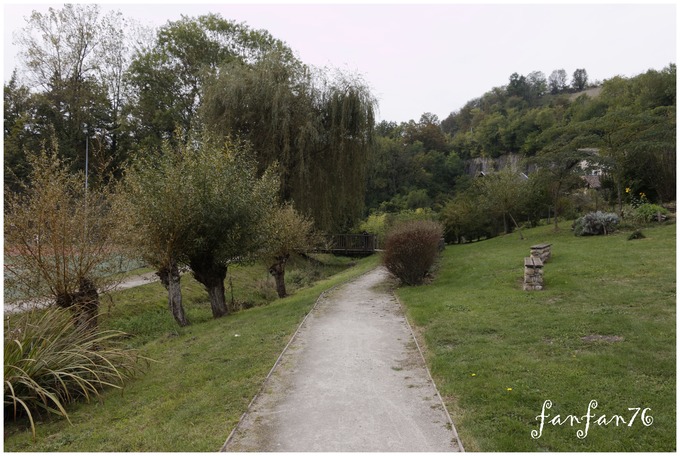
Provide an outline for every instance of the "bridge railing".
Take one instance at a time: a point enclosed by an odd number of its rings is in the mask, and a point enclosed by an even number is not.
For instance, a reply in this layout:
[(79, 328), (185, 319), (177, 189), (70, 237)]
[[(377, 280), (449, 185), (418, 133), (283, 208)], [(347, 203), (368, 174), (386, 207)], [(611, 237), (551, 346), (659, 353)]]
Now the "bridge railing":
[(378, 240), (376, 235), (370, 234), (344, 234), (329, 236), (329, 250), (333, 253), (339, 254), (354, 255), (362, 254), (367, 255), (374, 253), (378, 247)]

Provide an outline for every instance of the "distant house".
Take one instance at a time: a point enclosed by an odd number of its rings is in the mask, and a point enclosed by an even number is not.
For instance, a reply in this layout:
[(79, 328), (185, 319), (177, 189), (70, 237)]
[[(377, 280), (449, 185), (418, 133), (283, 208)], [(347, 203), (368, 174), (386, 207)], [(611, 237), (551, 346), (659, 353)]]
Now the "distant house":
[[(477, 178), (481, 178), (492, 175), (497, 172), (503, 170), (510, 170), (516, 174), (523, 180), (529, 180), (528, 174), (532, 172), (538, 168), (534, 165), (525, 168), (524, 173), (521, 169), (521, 160), (519, 155), (515, 154), (507, 154), (496, 158), (479, 157), (469, 160), (466, 166), (468, 174)], [(601, 188), (601, 177), (604, 173), (602, 166), (598, 163), (599, 153), (599, 148), (582, 148), (577, 151), (584, 152), (594, 157), (589, 160), (583, 160), (578, 165), (582, 173), (581, 177), (585, 182), (586, 189), (593, 189), (597, 190)]]
[(523, 163), (523, 159), (520, 154), (512, 153), (504, 154), (494, 158), (486, 157), (477, 157), (466, 160), (465, 168), (468, 175), (476, 178), (488, 176), (500, 171), (509, 170), (519, 175), (524, 179), (528, 179), (527, 174), (536, 168), (534, 165), (527, 165)]
[[(601, 184), (600, 178), (604, 173), (602, 167), (597, 162), (597, 160), (582, 160), (579, 165), (585, 174), (582, 177), (586, 183), (586, 187), (592, 189), (601, 189)], [(599, 156), (599, 148), (583, 148), (577, 150), (580, 152), (585, 152), (595, 157)]]
[(601, 188), (600, 175), (594, 174), (592, 175), (588, 175), (582, 176), (586, 183), (587, 188), (593, 189), (597, 189), (596, 190)]

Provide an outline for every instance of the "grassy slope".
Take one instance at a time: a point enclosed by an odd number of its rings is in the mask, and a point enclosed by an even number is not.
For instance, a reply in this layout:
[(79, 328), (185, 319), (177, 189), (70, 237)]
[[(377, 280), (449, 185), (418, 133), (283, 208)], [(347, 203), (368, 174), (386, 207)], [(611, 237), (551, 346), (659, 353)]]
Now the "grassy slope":
[[(520, 241), (517, 234), (468, 245), (446, 247), (436, 280), (430, 286), (400, 289), (398, 293), (428, 347), (428, 363), (451, 412), (467, 451), (675, 451), (676, 393), (675, 225), (643, 230), (647, 239), (628, 241), (626, 232), (606, 237), (574, 237), (568, 229), (555, 234), (549, 226), (525, 231), (526, 240)], [(590, 426), (586, 439), (577, 439), (576, 432), (585, 428), (585, 423), (559, 426), (547, 424), (556, 414), (583, 417), (591, 400), (599, 401), (594, 417), (620, 415), (628, 421), (633, 407), (650, 408), (654, 421), (650, 427), (642, 426), (639, 415), (633, 425)], [(522, 292), (523, 256), (528, 256), (530, 244), (552, 242), (553, 257), (545, 266), (545, 291)], [(539, 429), (538, 417), (545, 399), (554, 402), (541, 437), (533, 440), (530, 431)], [(591, 335), (620, 336), (623, 342), (585, 341), (580, 338)]]
[[(38, 437), (34, 443), (25, 426), (5, 423), (5, 451), (168, 452), (218, 451), (259, 388), (271, 367), (301, 321), (311, 308), (322, 291), (371, 269), (377, 264), (378, 258), (374, 256), (358, 262), (356, 266), (319, 282), (312, 287), (299, 289), (294, 295), (268, 305), (245, 310), (217, 320), (211, 318), (205, 295), (199, 284), (187, 277), (183, 277), (183, 294), (188, 315), (193, 324), (185, 329), (177, 328), (167, 310), (164, 292), (158, 283), (121, 292), (110, 312), (102, 317), (102, 325), (122, 329), (140, 335), (129, 342), (139, 346), (145, 355), (155, 360), (144, 375), (129, 384), (122, 394), (117, 391), (107, 392), (103, 403), (78, 404), (68, 409), (73, 427), (64, 420), (56, 419), (38, 426)], [(258, 303), (257, 282), (266, 279), (266, 271), (261, 276), (257, 269), (235, 268), (234, 273), (235, 299)], [(309, 272), (296, 277), (309, 277)]]

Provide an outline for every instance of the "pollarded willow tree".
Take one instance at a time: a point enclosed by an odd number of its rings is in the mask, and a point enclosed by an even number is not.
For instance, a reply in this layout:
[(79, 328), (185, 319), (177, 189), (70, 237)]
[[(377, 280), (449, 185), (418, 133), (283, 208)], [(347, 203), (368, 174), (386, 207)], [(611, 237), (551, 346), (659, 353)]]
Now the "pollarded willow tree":
[(183, 262), (189, 265), (195, 279), (204, 286), (209, 295), (213, 316), (217, 318), (227, 314), (224, 283), (229, 265), (255, 257), (264, 246), (270, 233), (268, 227), (278, 201), (279, 182), (274, 166), (266, 170), (261, 177), (257, 177), (257, 166), (250, 153), (249, 146), (231, 141), (221, 144), (204, 138), (197, 147), (185, 156), (184, 180), (189, 181), (188, 193), (183, 195), (189, 202), (192, 219), (187, 246), (181, 255)]
[(314, 229), (314, 221), (299, 214), (289, 202), (275, 210), (269, 220), (270, 224), (268, 229), (263, 256), (272, 262), (268, 272), (275, 278), (277, 293), (280, 298), (287, 296), (285, 281), (285, 271), (286, 265), (291, 256), (297, 253), (302, 255), (323, 243), (322, 235)]
[(208, 129), (226, 135), (236, 135), (252, 143), (260, 172), (275, 162), (279, 164), (282, 200), (295, 200), (296, 209), (314, 218), (317, 228), (327, 231), (350, 228), (362, 214), (364, 201), (366, 169), (373, 144), (374, 114), (376, 103), (367, 86), (359, 79), (338, 72), (333, 78), (324, 72), (313, 70), (285, 53), (272, 52), (250, 66), (235, 62), (222, 66), (216, 76), (206, 84), (200, 118)]
[(154, 266), (168, 291), (170, 310), (180, 327), (188, 324), (182, 304), (179, 269), (189, 265), (196, 280), (203, 284), (209, 295), (213, 316), (217, 318), (228, 313), (224, 293), (224, 282), (229, 264), (245, 260), (255, 255), (265, 242), (268, 221), (277, 203), (278, 181), (273, 168), (257, 178), (256, 166), (245, 145), (234, 142), (218, 143), (205, 139), (196, 139), (186, 143), (165, 141), (162, 153), (135, 160), (127, 172), (119, 194), (117, 209), (120, 218), (126, 220), (127, 245), (132, 252), (136, 251), (150, 264)]
[(167, 140), (163, 145), (163, 153), (157, 155), (151, 154), (138, 156), (127, 168), (115, 199), (114, 212), (120, 222), (120, 243), (128, 249), (130, 255), (140, 257), (148, 264), (156, 268), (157, 274), (168, 293), (168, 306), (176, 322), (181, 326), (189, 325), (182, 303), (180, 283), (180, 256), (187, 247), (192, 220), (191, 208), (188, 200), (184, 195), (188, 193), (189, 180), (184, 178), (185, 174), (183, 158), (187, 152), (184, 148), (174, 149)]
[(8, 291), (27, 298), (49, 297), (58, 307), (71, 309), (75, 326), (89, 330), (96, 329), (99, 309), (99, 292), (113, 285), (113, 275), (125, 266), (114, 242), (114, 220), (109, 210), (110, 188), (106, 186), (85, 188), (84, 173), (70, 173), (70, 163), (58, 158), (55, 146), (51, 152), (44, 150), (29, 158), (31, 169), (27, 181), (22, 184), (20, 193), (5, 188), (4, 246), (5, 250), (5, 284)]

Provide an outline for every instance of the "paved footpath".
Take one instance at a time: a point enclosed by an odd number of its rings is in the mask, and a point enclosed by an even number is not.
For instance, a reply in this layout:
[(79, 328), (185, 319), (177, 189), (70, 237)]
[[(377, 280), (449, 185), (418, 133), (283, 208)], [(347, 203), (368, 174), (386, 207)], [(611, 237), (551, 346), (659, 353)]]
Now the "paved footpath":
[(380, 267), (333, 290), (321, 298), (302, 326), (245, 416), (225, 444), (223, 451), (258, 452), (429, 452), (462, 451), (455, 429), (430, 378), (400, 305), (389, 291), (390, 275), (384, 268)]

